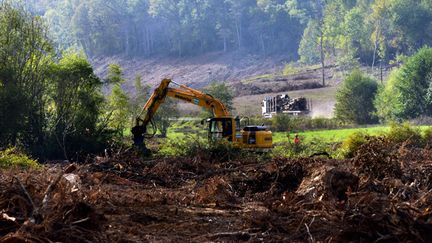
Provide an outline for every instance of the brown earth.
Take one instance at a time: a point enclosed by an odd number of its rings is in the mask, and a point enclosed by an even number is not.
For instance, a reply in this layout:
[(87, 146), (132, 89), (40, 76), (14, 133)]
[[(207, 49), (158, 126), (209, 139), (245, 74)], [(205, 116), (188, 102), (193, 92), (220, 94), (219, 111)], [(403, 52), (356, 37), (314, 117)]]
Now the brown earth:
[(279, 56), (263, 57), (255, 55), (247, 55), (239, 53), (230, 53), (228, 54), (217, 52), (194, 57), (186, 57), (182, 58), (174, 57), (155, 57), (143, 59), (134, 59), (116, 56), (112, 57), (98, 57), (91, 60), (97, 75), (101, 77), (106, 77), (109, 64), (115, 63), (121, 65), (124, 72), (124, 76), (127, 81), (124, 87), (128, 90), (133, 90), (134, 79), (137, 75), (141, 75), (143, 83), (153, 86), (159, 83), (163, 78), (170, 78), (177, 82), (194, 88), (201, 89), (213, 81), (221, 81), (230, 83), (235, 81), (239, 81), (249, 77), (278, 72), (283, 68), (284, 64), (291, 61), (289, 57), (283, 56)]
[(252, 157), (220, 160), (220, 156), (203, 151), (194, 157), (144, 160), (129, 152), (110, 158), (98, 158), (86, 165), (48, 166), (34, 171), (4, 170), (0, 176), (0, 241), (5, 242), (161, 242), (172, 241), (191, 242), (219, 241), (280, 242), (332, 241), (341, 242), (432, 242), (432, 176), (432, 150), (428, 148), (415, 148), (407, 144), (395, 144), (381, 138), (371, 138), (370, 142), (360, 147), (353, 159), (343, 161), (317, 158), (297, 159), (259, 159)]

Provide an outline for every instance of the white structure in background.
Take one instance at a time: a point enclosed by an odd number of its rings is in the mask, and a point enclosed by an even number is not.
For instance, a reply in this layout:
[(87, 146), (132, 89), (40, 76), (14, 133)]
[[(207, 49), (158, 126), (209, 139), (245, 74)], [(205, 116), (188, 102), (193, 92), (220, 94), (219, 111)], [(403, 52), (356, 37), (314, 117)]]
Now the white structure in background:
[(282, 95), (278, 95), (273, 97), (266, 97), (262, 102), (262, 113), (263, 117), (268, 118), (272, 118), (276, 114), (282, 113), (289, 114), (294, 116), (305, 115), (309, 114), (312, 109), (312, 105), (311, 101), (303, 97), (291, 99), (286, 93)]

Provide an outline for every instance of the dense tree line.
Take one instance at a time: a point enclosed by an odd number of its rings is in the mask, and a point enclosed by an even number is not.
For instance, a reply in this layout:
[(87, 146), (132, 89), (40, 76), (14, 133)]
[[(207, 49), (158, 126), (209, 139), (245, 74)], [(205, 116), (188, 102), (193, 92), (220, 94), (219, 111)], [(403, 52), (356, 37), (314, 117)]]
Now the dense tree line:
[(325, 64), (328, 60), (336, 60), (342, 67), (355, 65), (358, 61), (374, 66), (394, 60), (400, 54), (410, 55), (422, 46), (432, 44), (431, 32), (432, 26), (432, 3), (428, 0), (108, 0), (60, 0), (56, 1), (40, 0), (24, 1), (34, 14), (44, 16), (51, 30), (53, 39), (61, 48), (76, 46), (83, 48), (88, 56), (118, 54), (144, 56), (157, 55), (191, 55), (214, 51), (235, 51), (240, 50), (260, 54), (283, 53), (295, 58), (299, 55), (301, 62)]
[(378, 119), (382, 122), (396, 121), (397, 122), (414, 119), (421, 117), (432, 117), (432, 48), (423, 47), (417, 53), (406, 59), (403, 65), (399, 68), (392, 71), (384, 84), (378, 85), (377, 81), (360, 72), (359, 70), (355, 70), (348, 76), (344, 80), (337, 93), (336, 99), (335, 114), (338, 119), (349, 123), (360, 124), (366, 124), (375, 123)]
[[(91, 65), (83, 53), (72, 51), (57, 51), (48, 37), (48, 31), (42, 18), (36, 17), (18, 6), (0, 1), (0, 150), (14, 145), (25, 150), (37, 158), (76, 159), (83, 155), (98, 153), (109, 147), (111, 143), (129, 127), (134, 116), (133, 109), (143, 105), (145, 98), (148, 94), (148, 90), (137, 86), (137, 96), (130, 98), (126, 95), (119, 85), (123, 82), (120, 66), (111, 65), (108, 77), (103, 80), (96, 76)], [(105, 98), (102, 93), (102, 87), (110, 88), (113, 93)]]
[(273, 53), (277, 51), (285, 51), (291, 53), (296, 53), (296, 47), (300, 40), (302, 31), (302, 26), (297, 18), (290, 16), (284, 7), (284, 1), (226, 0), (222, 1), (218, 0), (112, 0), (108, 1), (100, 0), (63, 0), (57, 1), (33, 0), (26, 2), (31, 10), (36, 14), (42, 15), (47, 21), (53, 33), (54, 40), (62, 47), (77, 45), (83, 48), (89, 56), (119, 54), (145, 56), (158, 54), (183, 56), (213, 51), (248, 50), (259, 53)]

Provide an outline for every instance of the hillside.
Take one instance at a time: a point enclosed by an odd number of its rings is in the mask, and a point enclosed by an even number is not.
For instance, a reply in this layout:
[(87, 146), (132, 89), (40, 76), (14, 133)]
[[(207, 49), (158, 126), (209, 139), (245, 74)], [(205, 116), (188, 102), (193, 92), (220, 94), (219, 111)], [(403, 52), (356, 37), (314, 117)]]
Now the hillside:
[(158, 83), (164, 78), (171, 78), (177, 82), (185, 85), (199, 89), (204, 87), (213, 81), (225, 81), (230, 82), (239, 81), (254, 76), (277, 72), (283, 68), (284, 64), (290, 61), (289, 57), (283, 56), (262, 57), (255, 55), (243, 55), (240, 53), (229, 53), (225, 54), (219, 52), (192, 57), (185, 58), (171, 57), (137, 58), (119, 57), (121, 56), (108, 57), (101, 57), (93, 58), (91, 61), (95, 68), (96, 74), (101, 77), (105, 77), (108, 69), (108, 65), (114, 63), (118, 64), (123, 68), (124, 76), (128, 82), (124, 87), (128, 91), (132, 89), (133, 81), (137, 75), (142, 77), (143, 82), (152, 86)]
[[(293, 97), (303, 96), (311, 100), (313, 104), (312, 116), (332, 117), (337, 87), (342, 81), (344, 73), (334, 65), (328, 66), (326, 70), (326, 87), (322, 87), (321, 80), (321, 70), (319, 66), (300, 66), (288, 65), (289, 57), (285, 56), (274, 56), (262, 57), (255, 55), (213, 53), (194, 57), (184, 58), (167, 58), (163, 57), (146, 59), (122, 57), (118, 56), (112, 57), (100, 57), (92, 59), (92, 63), (98, 76), (105, 78), (109, 64), (116, 63), (123, 68), (124, 76), (127, 81), (124, 85), (124, 89), (129, 92), (133, 92), (134, 79), (138, 75), (142, 77), (142, 82), (153, 87), (159, 83), (163, 78), (171, 78), (177, 82), (200, 90), (213, 81), (225, 82), (231, 86), (235, 95), (234, 105), (237, 114), (251, 116), (260, 114), (260, 103), (265, 96), (272, 96), (283, 93), (287, 93)], [(184, 115), (193, 112), (198, 112), (200, 108), (187, 104), (180, 104), (180, 109)], [(383, 72), (384, 77), (388, 75), (391, 66)], [(378, 79), (380, 74), (377, 70), (373, 75)], [(367, 66), (363, 71), (371, 73)]]

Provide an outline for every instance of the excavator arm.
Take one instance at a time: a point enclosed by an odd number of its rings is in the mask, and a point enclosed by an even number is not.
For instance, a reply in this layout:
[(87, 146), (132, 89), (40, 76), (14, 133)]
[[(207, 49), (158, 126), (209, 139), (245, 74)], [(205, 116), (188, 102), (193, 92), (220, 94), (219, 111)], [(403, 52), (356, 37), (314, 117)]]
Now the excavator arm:
[[(169, 79), (164, 79), (154, 91), (149, 99), (144, 106), (142, 111), (136, 119), (136, 123), (134, 128), (132, 128), (132, 133), (134, 136), (134, 141), (135, 145), (140, 145), (144, 143), (144, 136), (146, 132), (146, 128), (167, 96), (170, 97), (188, 102), (212, 111), (215, 117), (226, 117), (230, 116), (229, 112), (222, 102), (208, 94), (202, 92), (174, 82)], [(172, 83), (178, 86), (177, 88), (172, 88), (168, 86)], [(142, 119), (141, 117), (145, 112), (145, 116)]]

